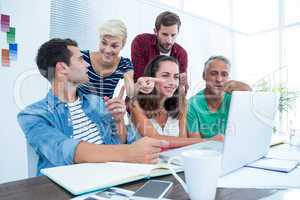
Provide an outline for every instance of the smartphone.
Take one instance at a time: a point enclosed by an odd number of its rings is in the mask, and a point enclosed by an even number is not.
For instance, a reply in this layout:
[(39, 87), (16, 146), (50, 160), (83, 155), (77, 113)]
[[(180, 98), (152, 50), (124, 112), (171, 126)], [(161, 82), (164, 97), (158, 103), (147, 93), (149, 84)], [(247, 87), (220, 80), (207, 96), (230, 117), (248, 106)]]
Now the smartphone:
[(147, 200), (156, 199), (160, 200), (167, 192), (171, 187), (173, 184), (172, 182), (168, 181), (152, 180), (150, 180), (147, 182), (132, 195), (131, 199), (138, 200)]

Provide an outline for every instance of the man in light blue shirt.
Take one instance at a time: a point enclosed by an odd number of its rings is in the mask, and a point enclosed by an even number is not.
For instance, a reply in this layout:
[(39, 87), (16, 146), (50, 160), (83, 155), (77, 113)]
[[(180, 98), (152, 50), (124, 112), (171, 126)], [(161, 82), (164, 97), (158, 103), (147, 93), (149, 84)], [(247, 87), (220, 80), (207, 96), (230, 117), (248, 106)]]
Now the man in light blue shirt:
[(40, 169), (50, 167), (86, 162), (102, 162), (115, 161), (149, 163), (157, 163), (160, 149), (168, 147), (168, 143), (164, 141), (146, 138), (134, 142), (134, 134), (131, 130), (127, 130), (124, 123), (125, 106), (124, 101), (120, 98), (108, 99), (89, 94), (82, 94), (77, 88), (79, 84), (88, 81), (87, 72), (88, 65), (83, 59), (76, 42), (69, 39), (51, 39), (39, 48), (36, 60), (40, 72), (51, 84), (51, 88), (45, 98), (29, 106), (24, 110), (18, 114), (18, 120), (28, 142), (33, 148), (39, 157), (38, 162), (38, 175), (40, 175)]

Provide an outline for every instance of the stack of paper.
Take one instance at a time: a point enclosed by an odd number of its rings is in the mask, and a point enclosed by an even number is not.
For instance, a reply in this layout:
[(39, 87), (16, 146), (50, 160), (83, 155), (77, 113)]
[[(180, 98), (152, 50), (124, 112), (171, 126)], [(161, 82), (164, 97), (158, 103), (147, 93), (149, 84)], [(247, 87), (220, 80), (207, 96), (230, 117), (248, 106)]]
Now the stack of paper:
[[(218, 187), (231, 188), (260, 188), (277, 189), (296, 188), (300, 188), (300, 167), (295, 166), (297, 167), (287, 173), (283, 173), (278, 171), (274, 171), (262, 169), (248, 167), (244, 167), (225, 176), (220, 178), (218, 182)], [(263, 167), (269, 166), (269, 168), (274, 168), (278, 169), (280, 168), (286, 169), (293, 168), (294, 165), (300, 163), (300, 153), (297, 149), (293, 149), (292, 147), (284, 145), (273, 148), (271, 148), (266, 158), (270, 158), (263, 161), (259, 161), (262, 163), (257, 163), (265, 166)]]
[(248, 188), (275, 189), (298, 188), (300, 188), (300, 168), (298, 167), (289, 173), (285, 173), (260, 169), (247, 167), (244, 167), (240, 169), (223, 177), (218, 180), (218, 187), (227, 188)]
[(285, 172), (287, 173), (294, 169), (295, 169), (298, 164), (298, 161), (280, 159), (272, 158), (262, 158), (255, 162), (248, 164), (247, 167), (251, 167), (274, 171)]
[(287, 160), (298, 161), (299, 165), (300, 163), (300, 152), (298, 151), (292, 151), (288, 149), (284, 150), (282, 149), (271, 148), (269, 152), (266, 157), (269, 158), (282, 159)]

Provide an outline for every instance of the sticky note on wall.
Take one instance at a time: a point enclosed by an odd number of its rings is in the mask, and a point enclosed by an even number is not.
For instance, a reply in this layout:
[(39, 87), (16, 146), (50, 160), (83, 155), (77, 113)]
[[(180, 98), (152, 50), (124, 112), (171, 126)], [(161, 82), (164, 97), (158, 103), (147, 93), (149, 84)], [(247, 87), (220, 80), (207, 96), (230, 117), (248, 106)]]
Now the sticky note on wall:
[(11, 44), (9, 44), (9, 56), (10, 60), (17, 60), (17, 55), (18, 45), (15, 43)]
[(9, 53), (9, 49), (2, 49), (1, 53), (2, 51), (2, 57), (1, 55), (2, 59), (2, 66), (9, 66), (10, 64)]
[(8, 15), (1, 14), (1, 31), (3, 32), (7, 32), (9, 31), (10, 23), (10, 16)]
[(16, 31), (14, 27), (10, 27), (9, 30), (9, 32), (7, 32), (7, 43), (15, 43), (15, 33)]

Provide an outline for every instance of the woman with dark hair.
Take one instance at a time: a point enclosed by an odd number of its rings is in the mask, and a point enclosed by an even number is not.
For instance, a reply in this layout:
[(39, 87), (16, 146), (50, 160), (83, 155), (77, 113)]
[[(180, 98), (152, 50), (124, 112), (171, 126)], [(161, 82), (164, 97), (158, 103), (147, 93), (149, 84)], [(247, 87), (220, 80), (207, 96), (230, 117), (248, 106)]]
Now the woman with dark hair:
[(169, 141), (172, 147), (177, 147), (204, 141), (199, 138), (187, 138), (186, 125), (186, 101), (184, 87), (179, 85), (179, 67), (178, 62), (174, 57), (162, 55), (155, 58), (149, 63), (144, 72), (144, 76), (139, 78), (135, 86), (136, 95), (131, 99), (130, 107), (131, 116), (131, 120), (141, 136), (145, 136), (162, 139)]

